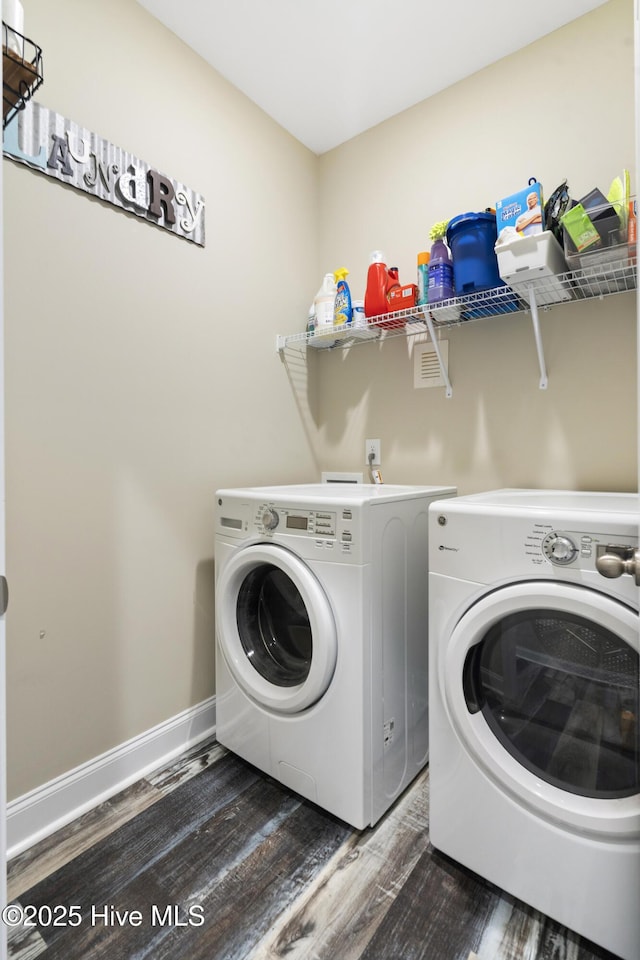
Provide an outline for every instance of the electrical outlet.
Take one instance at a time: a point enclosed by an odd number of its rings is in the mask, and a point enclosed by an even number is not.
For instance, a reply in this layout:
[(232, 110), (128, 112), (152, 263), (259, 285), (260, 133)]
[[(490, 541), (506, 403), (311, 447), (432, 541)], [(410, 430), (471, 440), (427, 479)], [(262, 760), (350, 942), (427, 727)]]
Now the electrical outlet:
[[(380, 439), (367, 439), (365, 442), (365, 461), (368, 466), (381, 466), (381, 443)], [(374, 454), (371, 460), (371, 454)]]

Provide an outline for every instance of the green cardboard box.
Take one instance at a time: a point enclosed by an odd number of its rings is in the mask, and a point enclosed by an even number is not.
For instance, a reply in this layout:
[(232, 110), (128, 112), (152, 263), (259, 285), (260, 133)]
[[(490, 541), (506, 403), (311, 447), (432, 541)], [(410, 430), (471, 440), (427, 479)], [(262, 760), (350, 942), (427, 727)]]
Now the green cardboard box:
[(601, 242), (600, 234), (590, 219), (585, 209), (579, 202), (569, 210), (565, 212), (561, 218), (561, 222), (563, 227), (569, 235), (579, 253)]

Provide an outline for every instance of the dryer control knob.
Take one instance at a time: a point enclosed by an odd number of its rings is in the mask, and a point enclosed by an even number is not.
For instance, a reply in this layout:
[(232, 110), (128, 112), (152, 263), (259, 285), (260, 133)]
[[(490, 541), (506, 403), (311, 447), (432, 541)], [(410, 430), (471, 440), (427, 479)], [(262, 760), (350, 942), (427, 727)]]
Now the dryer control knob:
[(578, 553), (578, 549), (569, 537), (556, 534), (550, 534), (545, 539), (543, 543), (543, 550), (548, 559), (553, 563), (561, 565), (570, 563)]
[(266, 530), (274, 530), (278, 526), (279, 520), (279, 515), (273, 508), (266, 508), (262, 515), (262, 524)]

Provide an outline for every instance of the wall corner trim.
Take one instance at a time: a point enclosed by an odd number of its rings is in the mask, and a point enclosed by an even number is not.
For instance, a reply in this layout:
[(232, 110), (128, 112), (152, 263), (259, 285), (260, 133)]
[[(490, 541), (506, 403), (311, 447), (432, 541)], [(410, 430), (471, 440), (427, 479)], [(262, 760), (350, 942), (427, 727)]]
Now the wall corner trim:
[(216, 718), (215, 697), (211, 697), (150, 729), (122, 744), (15, 799), (7, 804), (7, 859), (14, 857), (156, 769), (166, 764), (199, 742), (214, 735)]

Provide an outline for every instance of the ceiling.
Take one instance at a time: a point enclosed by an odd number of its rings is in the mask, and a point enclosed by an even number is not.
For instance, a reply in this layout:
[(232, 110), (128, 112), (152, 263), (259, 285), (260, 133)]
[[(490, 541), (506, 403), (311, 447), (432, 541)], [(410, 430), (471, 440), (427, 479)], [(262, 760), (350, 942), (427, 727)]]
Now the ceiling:
[(137, 0), (141, 4), (277, 122), (316, 154), (321, 154), (607, 2), (603, 0), (179, 0)]

